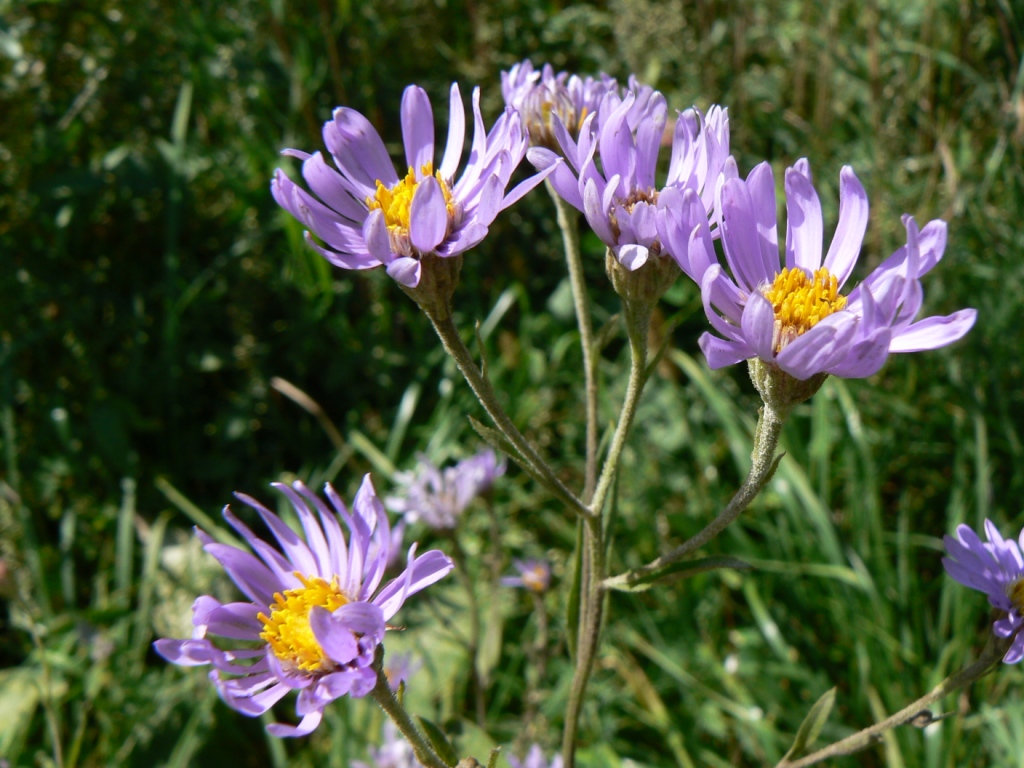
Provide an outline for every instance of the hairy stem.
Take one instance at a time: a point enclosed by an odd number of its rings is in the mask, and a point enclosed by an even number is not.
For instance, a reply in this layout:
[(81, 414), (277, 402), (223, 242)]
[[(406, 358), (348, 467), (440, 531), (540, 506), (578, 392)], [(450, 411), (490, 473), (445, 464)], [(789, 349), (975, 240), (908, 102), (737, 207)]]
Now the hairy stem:
[(604, 586), (630, 586), (691, 554), (709, 542), (739, 517), (770, 480), (781, 457), (775, 457), (783, 426), (788, 413), (765, 404), (761, 408), (755, 433), (751, 467), (747, 477), (723, 511), (696, 535), (679, 546), (645, 566), (609, 579)]
[(800, 768), (816, 764), (827, 759), (854, 753), (867, 747), (876, 742), (884, 732), (916, 720), (920, 715), (926, 715), (929, 722), (933, 721), (928, 707), (953, 692), (985, 676), (998, 666), (1013, 638), (997, 638), (993, 635), (979, 659), (948, 677), (927, 694), (888, 718), (855, 734), (800, 759), (791, 761), (784, 758), (775, 768)]
[(625, 441), (633, 422), (646, 379), (647, 335), (650, 313), (647, 309), (634, 314), (626, 304), (625, 316), (631, 354), (630, 373), (622, 409), (591, 505), (593, 516), (586, 517), (584, 527), (583, 578), (581, 582), (581, 596), (580, 629), (577, 645), (576, 662), (563, 731), (562, 753), (564, 768), (574, 768), (575, 751), (579, 717), (600, 639), (604, 598), (602, 583), (605, 573), (602, 510), (614, 479)]
[(453, 358), (470, 387), (501, 433), (533, 469), (536, 474), (543, 479), (546, 486), (564, 503), (577, 514), (586, 517), (591, 515), (590, 509), (574, 494), (567, 488), (529, 442), (515, 426), (500, 404), (488, 378), (484, 376), (474, 362), (449, 313), (444, 316), (421, 304), (430, 319), (448, 354)]
[(377, 682), (370, 694), (395, 724), (412, 746), (417, 760), (424, 768), (450, 768), (435, 752), (427, 739), (419, 730), (392, 690), (386, 676), (383, 671), (382, 662), (383, 658), (381, 654), (376, 665)]
[(586, 422), (585, 477), (582, 500), (589, 504), (594, 495), (597, 473), (598, 449), (598, 388), (596, 351), (591, 317), (578, 236), (576, 211), (557, 194), (548, 180), (545, 185), (555, 204), (558, 224), (562, 234), (580, 338), (585, 382), (585, 418)]

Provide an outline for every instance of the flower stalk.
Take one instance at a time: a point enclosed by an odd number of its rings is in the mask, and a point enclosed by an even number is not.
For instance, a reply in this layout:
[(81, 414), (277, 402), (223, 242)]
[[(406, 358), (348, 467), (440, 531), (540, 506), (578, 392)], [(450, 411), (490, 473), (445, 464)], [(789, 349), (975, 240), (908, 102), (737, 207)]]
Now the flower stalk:
[(993, 634), (979, 659), (946, 678), (930, 692), (891, 716), (844, 739), (797, 760), (782, 759), (775, 768), (804, 768), (832, 758), (855, 753), (873, 744), (886, 732), (896, 727), (910, 723), (916, 723), (923, 717), (927, 719), (924, 725), (935, 721), (928, 707), (951, 693), (984, 677), (998, 666), (1014, 638), (1001, 638)]
[(585, 419), (586, 429), (584, 489), (581, 500), (589, 504), (593, 497), (597, 474), (598, 448), (598, 390), (596, 348), (577, 229), (577, 217), (572, 207), (559, 196), (550, 182), (546, 180), (544, 184), (555, 204), (558, 224), (562, 234), (580, 338), (584, 375), (585, 397)]
[(413, 749), (418, 762), (426, 768), (450, 768), (435, 752), (426, 737), (422, 734), (395, 695), (383, 670), (383, 651), (378, 654), (376, 667), (377, 679), (375, 687), (371, 690), (370, 695), (381, 707), (409, 742)]
[(587, 518), (592, 515), (590, 509), (574, 494), (567, 488), (513, 423), (501, 405), (490, 381), (478, 368), (453, 322), (450, 312), (437, 313), (430, 304), (420, 304), (431, 321), (448, 354), (455, 360), (457, 366), (478, 399), (502, 434), (516, 450), (533, 471), (558, 498), (577, 514)]

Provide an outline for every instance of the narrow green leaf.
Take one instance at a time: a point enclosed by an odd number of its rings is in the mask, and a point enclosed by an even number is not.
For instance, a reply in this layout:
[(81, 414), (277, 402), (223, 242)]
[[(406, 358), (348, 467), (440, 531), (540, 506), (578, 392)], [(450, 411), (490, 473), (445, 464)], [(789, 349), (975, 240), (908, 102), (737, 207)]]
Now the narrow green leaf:
[(799, 727), (792, 746), (783, 758), (783, 761), (798, 757), (810, 746), (815, 742), (828, 719), (835, 702), (836, 688), (834, 687), (824, 694), (816, 701)]
[(135, 536), (134, 527), (136, 483), (134, 479), (126, 477), (121, 480), (122, 496), (122, 502), (118, 515), (115, 552), (115, 587), (121, 595), (121, 600), (126, 604), (131, 586), (133, 567), (133, 548)]
[(348, 442), (373, 465), (374, 469), (381, 472), (389, 481), (397, 469), (393, 463), (368, 437), (358, 430), (352, 429), (348, 435)]
[(458, 756), (454, 748), (448, 740), (444, 733), (434, 724), (430, 721), (417, 715), (418, 720), (433, 748), (437, 754), (445, 764), (453, 768), (458, 762)]
[(637, 592), (646, 590), (657, 583), (685, 579), (707, 571), (722, 568), (729, 568), (737, 570), (751, 570), (753, 566), (737, 558), (726, 556), (716, 556), (694, 560), (687, 560), (673, 563), (641, 576), (636, 576), (631, 572), (606, 579), (602, 585), (607, 589), (628, 592)]
[(498, 758), (501, 752), (501, 747), (500, 745), (493, 748), (490, 753), (487, 765), (487, 768), (496, 768)]

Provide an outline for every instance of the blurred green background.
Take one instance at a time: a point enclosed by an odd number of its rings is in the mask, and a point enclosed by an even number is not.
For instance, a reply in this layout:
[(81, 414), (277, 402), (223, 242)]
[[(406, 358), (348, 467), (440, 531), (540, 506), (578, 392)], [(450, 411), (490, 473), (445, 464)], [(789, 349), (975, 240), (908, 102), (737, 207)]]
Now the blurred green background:
[[(162, 2), (0, 0), (0, 600), (0, 757), (14, 766), (348, 765), (379, 733), (379, 715), (363, 702), (339, 701), (312, 738), (282, 743), (218, 702), (202, 671), (174, 669), (148, 649), (153, 636), (187, 633), (189, 604), (201, 590), (230, 595), (230, 586), (192, 542), (189, 530), (242, 489), (268, 499), (267, 481), (287, 477), (334, 482), (349, 496), (367, 470), (381, 489), (422, 450), (438, 460), (463, 455), (479, 445), (464, 416), (481, 414), (418, 311), (383, 273), (342, 273), (303, 246), (301, 227), (276, 208), (268, 187), (283, 148), (321, 149), (320, 126), (339, 103), (364, 111), (399, 155), (398, 100), (409, 82), (428, 89), (443, 131), (448, 84), (481, 85), (487, 122), (500, 111), (499, 71), (526, 57), (574, 71), (637, 75), (664, 91), (672, 107), (729, 105), (734, 153), (743, 173), (768, 158), (778, 178), (801, 155), (809, 158), (832, 232), (840, 166), (852, 163), (868, 192), (873, 209), (858, 279), (902, 242), (901, 213), (949, 221), (950, 246), (924, 287), (929, 314), (978, 307), (978, 324), (965, 341), (937, 353), (895, 357), (870, 381), (830, 381), (786, 426), (787, 456), (775, 481), (740, 523), (707, 549), (748, 559), (753, 573), (718, 572), (610, 600), (610, 619), (581, 725), (586, 766), (762, 766), (778, 761), (811, 703), (835, 684), (839, 703), (822, 737), (831, 741), (892, 713), (978, 654), (990, 622), (984, 597), (951, 583), (940, 565), (941, 535), (991, 516), (1011, 536), (1023, 522), (1020, 295), (1024, 292), (1024, 7), (1009, 0), (879, 0), (831, 3), (614, 0), (577, 5), (539, 0), (242, 0)], [(695, 344), (706, 323), (695, 288), (680, 281), (663, 302), (654, 334), (671, 345), (644, 398), (620, 482), (612, 571), (640, 564), (696, 532), (724, 504), (746, 470), (756, 402), (743, 367), (710, 373)], [(479, 319), (493, 377), (515, 420), (577, 486), (583, 441), (578, 344), (551, 201), (539, 190), (499, 218), (488, 239), (466, 261), (456, 306), (465, 332)], [(521, 749), (526, 654), (538, 627), (532, 603), (510, 591), (487, 593), (486, 711), (477, 718), (457, 637), (466, 612), (455, 582), (410, 604), (400, 617), (411, 629), (395, 640), (429, 660), (410, 686), (411, 703), (482, 760), (494, 743)], [(1007, 667), (944, 703), (950, 717), (924, 730), (906, 727), (843, 766), (1024, 766), (1024, 674)], [(496, 492), (503, 544), (491, 553), (483, 507), (468, 516), (461, 537), (482, 571), (507, 568), (511, 556), (547, 554), (558, 586), (566, 579), (575, 535), (562, 510), (514, 468)], [(551, 661), (534, 736), (553, 750), (571, 671), (564, 657), (565, 607), (549, 595)], [(596, 238), (584, 235), (586, 267), (599, 325), (617, 311)], [(604, 350), (602, 421), (612, 421), (624, 386), (621, 337)], [(275, 376), (306, 392), (338, 428), (333, 438)]]

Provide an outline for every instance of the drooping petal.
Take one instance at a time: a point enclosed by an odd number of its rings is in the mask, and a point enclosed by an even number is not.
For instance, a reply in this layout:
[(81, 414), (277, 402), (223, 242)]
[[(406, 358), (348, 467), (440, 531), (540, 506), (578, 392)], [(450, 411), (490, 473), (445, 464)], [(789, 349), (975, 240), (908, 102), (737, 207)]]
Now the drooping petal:
[(311, 733), (318, 727), (322, 719), (322, 710), (315, 710), (305, 715), (297, 726), (292, 726), (280, 723), (271, 723), (266, 726), (267, 732), (274, 736), (285, 738), (306, 736)]

